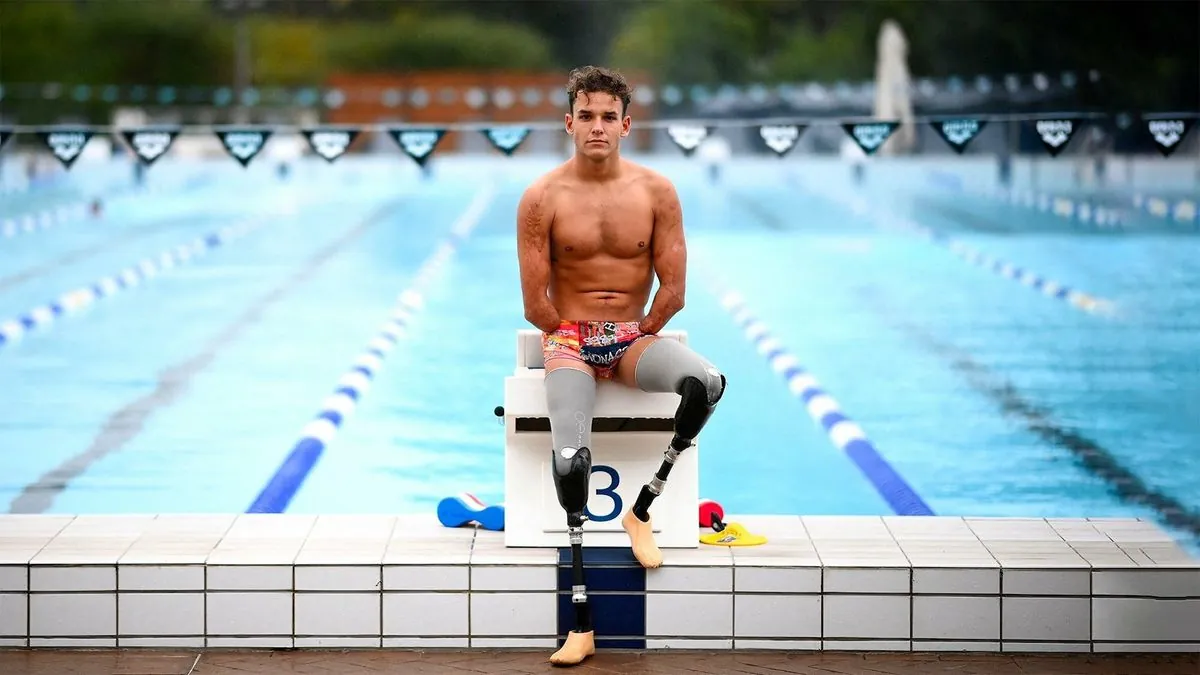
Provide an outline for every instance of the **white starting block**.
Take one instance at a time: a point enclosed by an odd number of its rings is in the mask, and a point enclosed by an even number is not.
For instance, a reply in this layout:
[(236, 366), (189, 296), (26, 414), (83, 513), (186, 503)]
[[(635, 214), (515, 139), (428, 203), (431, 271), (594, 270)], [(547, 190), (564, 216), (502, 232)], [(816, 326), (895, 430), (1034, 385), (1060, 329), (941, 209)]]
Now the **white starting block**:
[[(674, 393), (648, 393), (606, 380), (599, 380), (593, 416), (591, 494), (588, 502), (583, 541), (585, 547), (629, 546), (629, 539), (621, 525), (621, 518), (634, 504), (642, 488), (660, 467), (673, 435), (675, 413), (681, 397)], [(569, 547), (565, 514), (558, 501), (552, 470), (552, 443), (545, 394), (541, 332), (521, 329), (518, 333), (515, 374), (506, 378), (503, 407), (506, 430), (505, 457), (505, 545), (509, 547)], [(699, 538), (698, 509), (699, 495), (699, 443), (680, 454), (672, 468), (662, 494), (656, 498), (650, 510), (657, 544), (661, 548), (698, 548)], [(686, 331), (663, 331), (658, 336), (686, 343)]]

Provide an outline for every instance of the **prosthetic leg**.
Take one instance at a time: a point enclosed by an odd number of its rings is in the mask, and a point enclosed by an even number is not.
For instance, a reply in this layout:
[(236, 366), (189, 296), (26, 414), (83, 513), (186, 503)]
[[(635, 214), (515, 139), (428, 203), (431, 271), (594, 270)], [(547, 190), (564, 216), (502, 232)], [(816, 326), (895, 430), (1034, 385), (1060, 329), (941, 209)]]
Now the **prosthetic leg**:
[(546, 389), (553, 444), (553, 474), (558, 500), (566, 515), (572, 559), (572, 604), (575, 610), (576, 628), (569, 633), (563, 646), (550, 657), (551, 664), (570, 665), (579, 663), (595, 652), (592, 617), (584, 577), (582, 540), (592, 461), (589, 447), (593, 404), (595, 396), (595, 381), (587, 372), (568, 368), (559, 368), (546, 375)]
[(727, 379), (716, 368), (690, 349), (675, 340), (659, 339), (642, 353), (634, 376), (640, 389), (650, 392), (675, 392), (682, 396), (675, 417), (675, 432), (659, 468), (648, 484), (643, 486), (634, 505), (621, 521), (630, 538), (634, 555), (644, 567), (653, 568), (662, 565), (662, 555), (654, 540), (649, 509), (655, 498), (662, 494), (671, 469), (681, 453), (694, 445), (694, 441), (711, 416), (725, 389)]

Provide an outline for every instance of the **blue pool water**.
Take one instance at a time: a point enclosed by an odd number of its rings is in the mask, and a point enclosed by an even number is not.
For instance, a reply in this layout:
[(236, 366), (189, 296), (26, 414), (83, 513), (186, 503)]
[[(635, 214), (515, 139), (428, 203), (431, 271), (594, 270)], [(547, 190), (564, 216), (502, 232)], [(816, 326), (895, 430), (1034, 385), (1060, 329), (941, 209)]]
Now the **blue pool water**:
[[(735, 292), (761, 327), (861, 429), (883, 464), (939, 515), (1074, 517), (1130, 516), (1157, 519), (1193, 547), (1200, 507), (1200, 231), (1130, 208), (1122, 228), (1104, 228), (984, 197), (931, 178), (926, 167), (880, 166), (857, 188), (844, 166), (742, 161), (714, 187), (692, 163), (659, 159), (659, 167), (676, 181), (684, 206), (690, 257), (688, 307), (671, 323), (729, 377), (729, 391), (704, 434), (701, 492), (735, 513), (892, 514), (879, 469), (840, 449), (779, 371), (721, 300)], [(478, 198), (485, 201), (471, 232), (420, 292), (420, 303), (357, 405), (308, 472), (294, 481), (288, 512), (433, 512), (438, 499), (468, 490), (487, 502), (503, 501), (503, 427), (493, 413), (513, 364), (514, 331), (524, 327), (513, 236), (515, 207), (525, 184), (554, 161), (534, 158), (449, 160), (426, 182), (396, 158), (302, 164), (287, 182), (267, 167), (211, 164), (151, 170), (180, 180), (147, 192), (111, 189), (104, 215), (0, 240), (0, 324), (226, 225), (256, 223), (245, 235), (0, 345), (0, 499), (10, 512), (244, 512), (261, 492), (397, 306), (397, 299)], [(952, 253), (950, 240), (1112, 304), (1112, 314), (1090, 313)], [(61, 186), (3, 201), (0, 218), (33, 212), (89, 193)], [(896, 223), (925, 227), (948, 238), (935, 242)]]

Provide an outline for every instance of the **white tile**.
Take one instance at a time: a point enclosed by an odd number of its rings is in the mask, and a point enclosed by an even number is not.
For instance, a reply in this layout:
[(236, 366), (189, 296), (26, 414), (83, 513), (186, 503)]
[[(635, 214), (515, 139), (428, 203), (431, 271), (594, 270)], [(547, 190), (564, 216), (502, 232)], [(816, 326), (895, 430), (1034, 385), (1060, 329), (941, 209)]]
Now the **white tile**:
[(651, 639), (647, 638), (646, 643), (646, 650), (682, 650), (705, 651), (727, 651), (733, 649), (733, 639)]
[(115, 565), (132, 543), (133, 538), (101, 537), (86, 537), (78, 536), (72, 537), (60, 536), (50, 542), (30, 559), (30, 564), (47, 565)]
[(1086, 641), (1078, 642), (1037, 642), (1003, 641), (1000, 650), (1007, 653), (1084, 653), (1092, 651), (1092, 644)]
[(239, 514), (222, 539), (226, 542), (239, 539), (260, 540), (280, 539), (285, 540), (306, 539), (316, 523), (317, 516), (308, 514)]
[(295, 612), (294, 635), (300, 636), (381, 636), (381, 596), (377, 593), (310, 593), (296, 592), (295, 597)]
[(911, 651), (911, 640), (888, 640), (834, 639), (826, 639), (822, 641), (822, 651), (895, 651), (904, 652)]
[(557, 591), (557, 568), (543, 565), (529, 567), (510, 565), (500, 566), (472, 565), (470, 569), (470, 587), (472, 591)]
[(12, 565), (10, 566), (0, 566), (0, 592), (14, 591), (19, 592), (24, 592), (28, 590), (28, 567), (24, 565)]
[(975, 542), (979, 539), (962, 518), (935, 516), (883, 516), (882, 520), (895, 539), (902, 543), (910, 540), (931, 542), (938, 541), (966, 541)]
[(824, 571), (823, 589), (827, 593), (885, 594), (892, 593), (910, 594), (911, 590), (911, 571), (907, 569), (863, 569), (827, 567)]
[(432, 636), (468, 636), (471, 632), (469, 625), (469, 596), (465, 593), (385, 593), (382, 599), (382, 631), (385, 636), (427, 637)]
[(294, 577), (295, 591), (381, 591), (381, 567), (377, 565), (365, 566), (340, 566), (334, 567), (297, 565), (294, 569)]
[(1200, 598), (1200, 569), (1183, 569), (1179, 570), (1099, 571), (1092, 572), (1092, 593), (1096, 596), (1143, 596), (1163, 598)]
[(308, 541), (331, 539), (365, 540), (386, 542), (391, 539), (397, 528), (403, 536), (408, 519), (389, 515), (370, 514), (366, 515), (352, 514), (325, 514), (318, 516), (307, 536)]
[(112, 537), (132, 542), (149, 528), (155, 519), (155, 515), (151, 514), (85, 514), (74, 517), (58, 534), (57, 539), (65, 537)]
[(118, 632), (123, 636), (203, 636), (205, 629), (205, 614), (204, 593), (121, 593), (118, 604)]
[(264, 539), (260, 540), (237, 542), (224, 541), (208, 555), (206, 561), (209, 565), (230, 566), (288, 566), (293, 565), (303, 543), (302, 540)]
[[(468, 565), (471, 561), (471, 540), (467, 539), (449, 541), (416, 543), (402, 540), (392, 540), (385, 551), (382, 562), (386, 566), (417, 565), (427, 566), (432, 565), (443, 566)], [(553, 560), (546, 560), (547, 556), (543, 556), (544, 564), (552, 564)]]
[(745, 566), (754, 567), (807, 567), (819, 569), (821, 565), (821, 561), (813, 544), (806, 540), (794, 540), (794, 541), (768, 547), (735, 547), (731, 549), (733, 565), (737, 567)]
[(380, 637), (294, 637), (294, 646), (298, 649), (329, 649), (338, 648), (342, 649), (361, 648), (380, 648), (382, 641)]
[(401, 566), (383, 566), (383, 589), (393, 591), (413, 591), (432, 590), (465, 591), (469, 589), (470, 574), (468, 566), (435, 566), (401, 565)]
[(293, 636), (293, 596), (290, 592), (225, 592), (207, 593), (206, 634), (210, 636), (289, 636)]
[(30, 591), (116, 591), (116, 566), (35, 566), (30, 566), (29, 575)]
[(913, 598), (912, 609), (912, 639), (957, 640), (1000, 640), (1000, 597), (968, 597), (918, 596)]
[(821, 647), (821, 640), (792, 640), (770, 639), (757, 639), (735, 638), (733, 648), (739, 650), (799, 651), (819, 651)]
[(645, 597), (646, 631), (647, 636), (685, 637), (731, 636), (733, 632), (733, 595), (717, 594), (647, 593)]
[(0, 532), (4, 532), (4, 538), (32, 537), (50, 539), (64, 529), (76, 517), (72, 515), (24, 514), (0, 514)]
[(557, 642), (555, 638), (505, 638), (471, 637), (469, 643), (472, 649), (542, 649), (549, 650), (557, 647)]
[(77, 636), (96, 637), (116, 635), (117, 606), (115, 593), (87, 593), (53, 594), (30, 594), (29, 609), (30, 637), (72, 637)]
[(118, 589), (122, 591), (205, 591), (205, 567), (198, 565), (123, 565), (118, 566)]
[(205, 645), (205, 637), (199, 635), (193, 636), (145, 637), (118, 637), (117, 644), (118, 648), (143, 648), (166, 649), (174, 648), (197, 649), (203, 649)]
[(826, 540), (879, 540), (887, 542), (894, 542), (894, 537), (880, 516), (835, 516), (817, 515), (815, 516), (803, 516), (801, 520), (808, 535), (813, 541)]
[(909, 596), (875, 595), (856, 596), (852, 595), (828, 595), (824, 597), (823, 609), (824, 617), (823, 638), (869, 639), (906, 639), (910, 637), (910, 608), (911, 600)]
[(294, 647), (294, 639), (290, 634), (270, 637), (246, 637), (228, 636), (206, 637), (206, 647), (210, 648), (253, 649), (289, 649)]
[(75, 647), (98, 648), (111, 648), (117, 646), (117, 637), (99, 638), (79, 638), (57, 637), (31, 637), (28, 644), (32, 648), (56, 648)]
[(1123, 641), (1200, 642), (1200, 599), (1105, 598), (1095, 598), (1092, 602), (1092, 638), (1096, 640)]
[(1094, 642), (1094, 652), (1102, 652), (1133, 653), (1140, 652), (1163, 653), (1200, 653), (1200, 642), (1180, 643), (1122, 643)]
[(0, 638), (26, 637), (28, 633), (27, 619), (28, 615), (28, 596), (23, 593), (0, 593)]
[(119, 559), (119, 565), (203, 565), (208, 561), (218, 542), (214, 536), (208, 540), (169, 539), (165, 538), (152, 540), (141, 539), (122, 554)]
[[(800, 516), (788, 515), (726, 514), (725, 522), (741, 524), (748, 532), (768, 538), (768, 543), (762, 546), (770, 547), (793, 540), (808, 540), (809, 536)], [(756, 549), (761, 547), (735, 547), (735, 552), (746, 549)]]
[(1002, 591), (1004, 595), (1063, 596), (1086, 596), (1090, 594), (1091, 582), (1091, 572), (1084, 570), (1068, 570), (1060, 571), (1005, 569), (1002, 573)]
[(757, 595), (739, 595), (734, 604), (733, 634), (735, 638), (821, 638), (821, 595)]
[(294, 562), (298, 565), (323, 566), (378, 565), (382, 564), (386, 548), (387, 542), (356, 541), (350, 540), (343, 541), (323, 540), (319, 541), (307, 540), (296, 556)]
[(28, 638), (10, 638), (0, 637), (0, 647), (8, 647), (23, 648), (28, 646)]
[(1132, 519), (1096, 519), (1090, 521), (1095, 528), (1107, 536), (1110, 540), (1119, 544), (1158, 543), (1170, 543), (1174, 541), (1172, 536), (1152, 522)]
[(293, 590), (293, 567), (282, 565), (209, 565), (206, 571), (206, 589), (214, 590)]
[(997, 641), (935, 641), (913, 639), (911, 648), (916, 652), (999, 652), (1001, 648), (1001, 643)]
[(1048, 523), (1060, 537), (1069, 543), (1102, 542), (1111, 542), (1108, 536), (1095, 527), (1092, 523), (1084, 519), (1047, 519)]
[[(701, 544), (697, 549), (664, 549), (664, 563), (658, 570), (682, 567), (725, 567), (731, 565), (733, 560), (733, 547)], [(749, 548), (764, 548), (762, 547), (745, 547)]]
[(1062, 542), (1062, 538), (1045, 519), (1023, 518), (965, 518), (965, 522), (978, 538), (984, 542), (1001, 541), (1053, 541)]
[(469, 638), (465, 637), (444, 638), (436, 637), (383, 637), (381, 646), (385, 649), (444, 649), (449, 648), (464, 649), (469, 647)]
[(734, 589), (738, 594), (750, 592), (785, 593), (821, 593), (822, 571), (819, 567), (786, 568), (782, 567), (739, 567), (734, 568)]
[(557, 612), (556, 595), (552, 593), (485, 593), (471, 592), (470, 597), (470, 622), (473, 641), (475, 636), (532, 636), (555, 635), (557, 631)]
[(1000, 591), (1000, 569), (913, 568), (913, 594), (957, 594), (980, 595), (998, 595)]
[(730, 593), (733, 589), (733, 567), (705, 567), (691, 566), (689, 567), (664, 567), (646, 571), (646, 592), (669, 591)]
[(1085, 641), (1090, 639), (1090, 598), (1014, 598), (1004, 597), (1001, 606), (1001, 637), (1005, 642), (1046, 640), (1067, 642), (1074, 641)]
[(9, 566), (26, 566), (49, 542), (51, 537), (5, 537), (0, 539), (0, 565)]

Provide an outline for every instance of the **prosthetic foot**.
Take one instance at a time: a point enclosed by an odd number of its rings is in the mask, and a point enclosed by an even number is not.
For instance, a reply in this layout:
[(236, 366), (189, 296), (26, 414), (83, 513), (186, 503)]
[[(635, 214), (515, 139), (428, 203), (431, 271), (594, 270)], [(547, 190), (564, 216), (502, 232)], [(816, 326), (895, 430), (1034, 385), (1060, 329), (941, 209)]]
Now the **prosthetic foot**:
[(708, 386), (698, 378), (693, 376), (684, 377), (678, 389), (681, 399), (675, 418), (675, 433), (666, 452), (662, 463), (650, 482), (643, 486), (634, 505), (622, 520), (622, 525), (630, 537), (634, 555), (644, 567), (653, 568), (662, 565), (662, 555), (654, 541), (649, 509), (655, 498), (661, 495), (673, 466), (681, 453), (694, 445), (694, 441), (715, 410), (715, 406), (724, 392), (726, 381), (724, 376), (714, 373), (717, 377), (710, 377)]
[(588, 482), (591, 470), (591, 456), (588, 447), (564, 448), (554, 454), (554, 476), (558, 498), (566, 514), (572, 559), (572, 604), (575, 610), (576, 628), (569, 632), (563, 646), (550, 657), (550, 663), (561, 666), (578, 664), (595, 652), (594, 634), (584, 575), (582, 547), (584, 515), (588, 494)]

